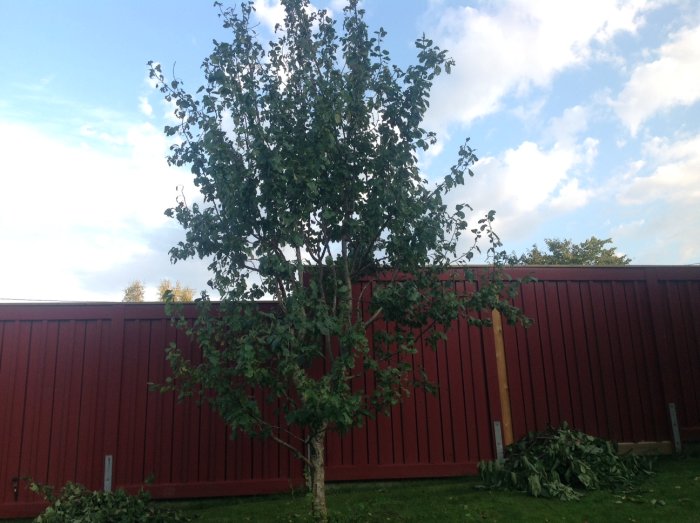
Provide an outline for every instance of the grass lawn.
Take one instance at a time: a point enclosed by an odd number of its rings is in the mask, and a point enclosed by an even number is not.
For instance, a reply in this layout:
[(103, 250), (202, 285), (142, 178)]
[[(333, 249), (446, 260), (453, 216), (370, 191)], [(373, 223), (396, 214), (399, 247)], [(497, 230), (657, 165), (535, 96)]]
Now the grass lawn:
[[(486, 491), (478, 488), (479, 479), (474, 477), (445, 479), (386, 482), (332, 484), (328, 486), (328, 504), (335, 522), (365, 522), (384, 521), (407, 522), (498, 521), (511, 523), (524, 522), (657, 522), (700, 522), (700, 447), (695, 447), (680, 456), (659, 458), (654, 468), (657, 473), (647, 479), (631, 493), (589, 492), (579, 501), (562, 502), (557, 500), (532, 498), (520, 493)], [(308, 513), (309, 501), (304, 493), (280, 495), (172, 502), (165, 503), (196, 517), (195, 522), (309, 522)]]
[[(328, 498), (329, 508), (336, 521), (351, 522), (395, 521), (410, 522), (478, 521), (527, 522), (565, 521), (570, 522), (700, 522), (700, 448), (689, 455), (660, 458), (655, 467), (657, 473), (646, 480), (633, 492), (624, 493), (594, 492), (586, 493), (581, 501), (563, 502), (556, 500), (529, 497), (519, 493), (486, 491), (479, 489), (479, 478), (463, 478), (393, 482), (333, 484), (328, 486)], [(178, 502), (171, 504), (193, 515), (198, 513), (200, 522), (299, 522), (310, 521), (307, 515), (309, 503), (305, 495), (301, 494), (215, 500)]]

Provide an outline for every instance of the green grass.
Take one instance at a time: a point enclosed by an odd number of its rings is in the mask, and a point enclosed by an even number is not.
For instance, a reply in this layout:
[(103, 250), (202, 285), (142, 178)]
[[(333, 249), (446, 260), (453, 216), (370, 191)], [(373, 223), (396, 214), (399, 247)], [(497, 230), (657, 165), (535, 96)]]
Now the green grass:
[[(633, 491), (625, 493), (597, 492), (586, 493), (582, 500), (565, 502), (550, 499), (534, 498), (515, 492), (498, 492), (479, 489), (479, 478), (463, 478), (392, 482), (332, 484), (328, 486), (328, 504), (335, 521), (354, 522), (393, 521), (397, 522), (498, 521), (511, 523), (522, 522), (616, 522), (700, 522), (700, 450), (694, 455), (660, 458), (655, 467), (657, 473), (646, 480)], [(214, 500), (178, 502), (174, 505), (192, 515), (199, 514), (198, 522), (299, 522), (310, 521), (307, 515), (309, 502), (305, 494)]]
[[(483, 490), (479, 488), (479, 479), (474, 477), (431, 480), (419, 480), (387, 482), (328, 484), (328, 504), (334, 521), (343, 522), (442, 522), (497, 521), (510, 523), (531, 522), (700, 522), (700, 447), (695, 447), (681, 456), (660, 458), (653, 469), (657, 472), (629, 493), (587, 492), (580, 501), (563, 502), (556, 500), (529, 497), (521, 493)], [(197, 517), (196, 522), (205, 523), (222, 522), (300, 522), (311, 521), (308, 516), (309, 501), (305, 493), (280, 495), (172, 502), (165, 503)]]

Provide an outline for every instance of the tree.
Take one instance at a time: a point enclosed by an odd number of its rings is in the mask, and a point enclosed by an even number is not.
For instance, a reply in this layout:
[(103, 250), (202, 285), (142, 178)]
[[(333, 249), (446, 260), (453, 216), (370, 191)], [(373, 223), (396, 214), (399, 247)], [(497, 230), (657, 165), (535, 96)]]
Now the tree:
[(144, 287), (143, 283), (139, 280), (134, 280), (131, 284), (124, 289), (124, 295), (122, 301), (125, 302), (144, 302)]
[[(556, 239), (544, 239), (548, 252), (541, 252), (536, 244), (524, 254), (519, 256), (514, 254), (510, 256), (509, 260), (512, 265), (627, 265), (631, 264), (631, 259), (624, 255), (616, 254), (616, 247), (612, 246), (612, 239), (599, 239), (593, 236), (579, 244), (575, 244), (569, 239), (564, 240)], [(605, 248), (609, 244), (610, 248)]]
[[(206, 83), (191, 95), (177, 78), (166, 80), (159, 64), (150, 62), (151, 73), (167, 101), (174, 103), (179, 124), (166, 127), (166, 135), (179, 137), (168, 158), (171, 165), (189, 166), (202, 197), (189, 203), (182, 192), (167, 215), (176, 219), (186, 231), (186, 238), (169, 251), (174, 262), (195, 256), (210, 257), (211, 285), (222, 297), (216, 311), (206, 294), (198, 303), (199, 315), (192, 323), (180, 317), (179, 323), (203, 351), (199, 364), (185, 358), (175, 345), (167, 350), (174, 376), (165, 385), (186, 394), (202, 391), (233, 430), (273, 438), (305, 463), (309, 472), (313, 514), (327, 520), (324, 480), (324, 438), (328, 430), (344, 431), (361, 424), (366, 415), (386, 411), (425, 381), (411, 363), (418, 336), (438, 347), (445, 328), (461, 314), (476, 326), (489, 324), (478, 311), (498, 309), (512, 322), (524, 317), (507, 301), (515, 286), (506, 285), (495, 268), (469, 294), (457, 296), (440, 277), (449, 266), (470, 261), (481, 240), (489, 240), (487, 255), (493, 257), (501, 243), (492, 229), (493, 211), (470, 226), (465, 217), (466, 203), (451, 209), (442, 201), (445, 193), (463, 184), (477, 158), (467, 141), (459, 150), (456, 163), (434, 187), (420, 174), (417, 155), (435, 142), (435, 134), (420, 127), (434, 78), (443, 71), (449, 73), (454, 62), (425, 36), (416, 41), (418, 64), (402, 69), (392, 64), (382, 29), (370, 36), (357, 0), (349, 0), (340, 31), (325, 11), (313, 12), (307, 0), (282, 0), (286, 15), (272, 42), (264, 46), (259, 40), (251, 2), (236, 9), (220, 8), (224, 26), (231, 31), (232, 43), (214, 41), (214, 50), (202, 63)], [(264, 417), (255, 393), (260, 391), (278, 405), (286, 427), (277, 426)], [(369, 372), (376, 385), (372, 392), (352, 387), (353, 376)], [(258, 300), (272, 296), (275, 308), (260, 307)], [(376, 326), (371, 344), (366, 332)], [(475, 242), (463, 249), (467, 235)]]
[(177, 281), (174, 287), (169, 279), (163, 279), (158, 286), (158, 296), (161, 301), (167, 301), (169, 298), (176, 302), (192, 302), (194, 299), (194, 289), (187, 287), (183, 287), (179, 281)]

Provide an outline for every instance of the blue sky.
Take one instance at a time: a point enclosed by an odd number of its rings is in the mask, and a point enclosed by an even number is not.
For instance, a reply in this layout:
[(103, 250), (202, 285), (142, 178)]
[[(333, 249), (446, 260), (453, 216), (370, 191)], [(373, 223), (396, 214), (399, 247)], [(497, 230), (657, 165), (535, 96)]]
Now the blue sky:
[[(457, 63), (452, 75), (441, 78), (434, 89), (426, 126), (438, 132), (439, 144), (421, 159), (427, 177), (441, 178), (454, 160), (458, 147), (468, 135), (480, 158), (474, 178), (452, 198), (470, 203), (478, 211), (497, 210), (496, 227), (508, 251), (521, 251), (548, 238), (612, 237), (616, 246), (636, 264), (684, 264), (700, 262), (700, 15), (697, 0), (497, 0), (364, 0), (370, 28), (385, 27), (393, 58), (403, 66), (412, 62), (414, 39), (424, 33), (448, 50)], [(136, 277), (147, 283), (147, 298), (155, 298), (155, 286), (165, 277), (202, 290), (208, 277), (203, 262), (170, 264), (167, 251), (184, 233), (162, 213), (174, 202), (177, 184), (193, 192), (188, 172), (168, 167), (165, 161), (168, 143), (162, 132), (171, 110), (148, 81), (146, 61), (155, 60), (181, 77), (193, 92), (200, 84), (199, 64), (212, 48), (212, 38), (227, 38), (211, 2), (190, 0), (97, 2), (90, 0), (0, 0), (0, 243), (3, 247), (0, 299), (121, 300), (123, 288)], [(263, 36), (282, 18), (277, 0), (256, 0)], [(318, 0), (314, 5), (342, 14), (342, 1)]]

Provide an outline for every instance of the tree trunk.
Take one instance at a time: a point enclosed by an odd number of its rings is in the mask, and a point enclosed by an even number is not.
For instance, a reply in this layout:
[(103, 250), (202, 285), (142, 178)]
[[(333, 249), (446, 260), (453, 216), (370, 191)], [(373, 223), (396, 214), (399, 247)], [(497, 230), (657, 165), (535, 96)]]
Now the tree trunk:
[(309, 448), (310, 454), (309, 458), (311, 463), (310, 471), (312, 502), (312, 512), (315, 519), (321, 522), (328, 522), (328, 513), (326, 504), (325, 485), (325, 465), (324, 461), (325, 441), (326, 426), (324, 424), (311, 439)]

